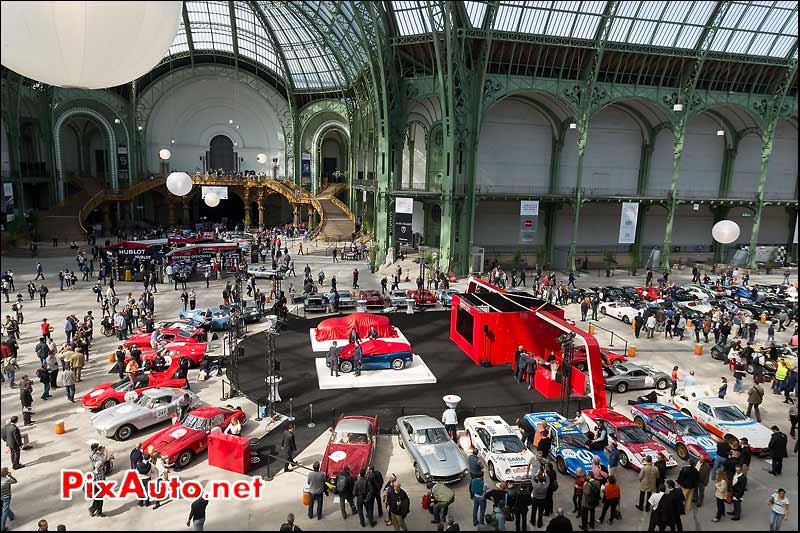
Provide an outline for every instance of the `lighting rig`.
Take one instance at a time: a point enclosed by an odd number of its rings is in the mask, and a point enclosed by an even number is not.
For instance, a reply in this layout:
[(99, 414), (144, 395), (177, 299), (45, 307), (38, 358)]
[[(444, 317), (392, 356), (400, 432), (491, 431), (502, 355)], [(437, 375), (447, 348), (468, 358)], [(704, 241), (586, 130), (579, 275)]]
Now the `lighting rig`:
[(571, 395), (571, 375), (573, 367), (574, 340), (576, 335), (573, 331), (559, 336), (557, 340), (562, 347), (563, 353), (561, 368), (561, 402), (560, 409), (562, 415), (568, 418), (572, 415), (569, 407)]

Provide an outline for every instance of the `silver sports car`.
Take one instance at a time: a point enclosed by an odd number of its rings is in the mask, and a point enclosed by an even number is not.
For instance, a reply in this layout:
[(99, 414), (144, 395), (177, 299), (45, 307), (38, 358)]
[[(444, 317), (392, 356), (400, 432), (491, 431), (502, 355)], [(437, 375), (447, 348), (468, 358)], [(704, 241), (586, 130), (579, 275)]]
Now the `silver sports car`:
[(178, 412), (178, 402), (184, 394), (189, 394), (192, 402), (191, 407), (195, 407), (199, 402), (197, 395), (191, 392), (176, 388), (154, 388), (143, 391), (137, 399), (125, 402), (108, 409), (103, 410), (91, 417), (91, 423), (97, 432), (109, 438), (114, 438), (121, 441), (129, 439), (135, 432), (159, 423), (169, 421), (172, 415)]
[(654, 369), (648, 366), (641, 366), (627, 362), (608, 367), (604, 367), (604, 371), (606, 384), (606, 388), (621, 393), (623, 393), (630, 389), (650, 389), (655, 388), (660, 390), (664, 390), (671, 386), (672, 381), (669, 375), (664, 372)]
[(429, 481), (447, 483), (457, 482), (467, 473), (468, 469), (466, 462), (457, 445), (449, 436), (443, 424), (437, 420), (427, 415), (414, 415), (397, 418), (397, 425), (400, 447), (406, 449), (411, 456), (414, 463), (415, 475), (419, 482), (424, 483)]

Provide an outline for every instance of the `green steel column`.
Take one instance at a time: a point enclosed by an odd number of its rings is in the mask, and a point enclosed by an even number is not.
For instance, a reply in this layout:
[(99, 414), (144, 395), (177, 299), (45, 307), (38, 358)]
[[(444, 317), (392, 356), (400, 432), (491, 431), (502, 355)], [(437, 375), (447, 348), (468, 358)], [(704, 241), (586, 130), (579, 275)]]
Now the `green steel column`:
[(549, 192), (554, 195), (558, 190), (560, 179), (560, 159), (564, 144), (563, 135), (558, 138), (554, 135), (551, 148), (551, 155), (549, 173)]
[(675, 135), (673, 155), (673, 168), (669, 198), (669, 203), (662, 254), (662, 270), (670, 270), (670, 257), (672, 233), (677, 203), (677, 190), (679, 175), (679, 165), (684, 145), (685, 127), (685, 119), (681, 119), (679, 126), (675, 131)]
[[(136, 123), (136, 113), (137, 99), (136, 82), (135, 80), (130, 83), (130, 94), (128, 114), (126, 118), (125, 125), (129, 133), (129, 138), (130, 146), (128, 146), (128, 167), (129, 185), (132, 185), (140, 175), (139, 164), (139, 160), (137, 151), (139, 138)], [(116, 154), (111, 155), (116, 157)]]
[[(409, 163), (408, 162), (409, 168), (409, 182), (408, 187), (413, 188), (414, 167), (415, 149), (415, 141), (412, 136), (408, 141)], [(402, 187), (402, 168), (400, 173), (401, 179), (401, 189)]]
[[(642, 143), (640, 154), (640, 161), (638, 173), (637, 188), (637, 195), (645, 195), (648, 187), (652, 156), (654, 149), (654, 143)], [(638, 224), (637, 226), (637, 235), (638, 233)]]
[(773, 147), (774, 123), (767, 130), (762, 137), (761, 156), (761, 163), (757, 194), (757, 202), (748, 252), (747, 264), (750, 269), (756, 269), (756, 248), (758, 241), (761, 219), (763, 213), (765, 190), (768, 162), (772, 152)]
[[(724, 245), (713, 240), (714, 262), (716, 264), (722, 263), (725, 259), (725, 251), (728, 245)], [(725, 206), (712, 207), (713, 221), (713, 225), (725, 219), (728, 215), (730, 208)]]
[(787, 248), (790, 254), (791, 262), (796, 264), (798, 255), (798, 244), (794, 240), (795, 228), (798, 215), (798, 210), (796, 206), (794, 207), (787, 207), (786, 210), (789, 215), (788, 220), (788, 224), (789, 228), (787, 240)]
[(732, 177), (735, 164), (735, 159), (738, 152), (737, 147), (726, 147), (724, 154), (722, 166), (722, 170), (720, 178), (719, 195), (720, 198), (727, 198), (730, 191), (730, 186), (732, 181)]
[(580, 209), (583, 201), (582, 192), (582, 183), (583, 161), (585, 150), (588, 125), (588, 108), (583, 113), (578, 124), (578, 138), (577, 142), (578, 154), (578, 162), (573, 216), (571, 240), (569, 249), (568, 264), (570, 271), (576, 271), (577, 238), (579, 223)]
[(640, 203), (639, 213), (635, 235), (635, 240), (632, 246), (632, 254), (631, 271), (632, 275), (636, 275), (633, 273), (641, 266), (642, 260), (641, 254), (642, 250), (642, 243), (645, 221), (647, 214), (647, 212), (650, 206), (647, 204)]
[(550, 268), (550, 266), (555, 240), (555, 227), (557, 208), (555, 204), (548, 203), (543, 206), (544, 211), (545, 241), (542, 257), (537, 258), (537, 262), (541, 268)]

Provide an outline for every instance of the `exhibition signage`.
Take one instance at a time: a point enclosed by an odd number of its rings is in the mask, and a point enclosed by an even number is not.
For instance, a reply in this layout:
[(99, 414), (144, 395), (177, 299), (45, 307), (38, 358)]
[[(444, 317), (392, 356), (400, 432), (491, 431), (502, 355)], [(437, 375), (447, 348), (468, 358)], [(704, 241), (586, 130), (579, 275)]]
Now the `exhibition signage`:
[(618, 243), (623, 244), (631, 244), (635, 242), (636, 231), (638, 216), (639, 202), (624, 202), (622, 204), (619, 237)]
[(301, 177), (311, 177), (311, 153), (301, 153)]
[(414, 198), (405, 198), (397, 197), (395, 203), (394, 230), (395, 239), (400, 243), (407, 244), (412, 244), (413, 199)]
[(117, 147), (118, 167), (119, 172), (127, 172), (129, 169), (129, 163), (128, 148), (123, 146)]
[(519, 239), (520, 243), (531, 243), (535, 242), (538, 223), (539, 205), (539, 201), (529, 201), (520, 201), (520, 216)]
[(201, 186), (201, 199), (205, 199), (207, 194), (211, 193), (215, 193), (219, 196), (220, 200), (228, 200), (228, 190), (227, 186)]

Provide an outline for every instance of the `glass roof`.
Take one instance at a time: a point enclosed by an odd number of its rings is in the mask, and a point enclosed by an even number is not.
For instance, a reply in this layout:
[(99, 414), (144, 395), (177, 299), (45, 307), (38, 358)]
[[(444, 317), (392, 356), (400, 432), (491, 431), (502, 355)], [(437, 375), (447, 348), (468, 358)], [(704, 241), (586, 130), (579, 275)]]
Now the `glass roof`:
[[(683, 49), (695, 49), (706, 26), (712, 22), (719, 28), (709, 47), (711, 51), (751, 56), (786, 57), (798, 40), (798, 3), (794, 1), (753, 0), (749, 1), (730, 0), (724, 17), (711, 21), (717, 2), (709, 0), (664, 1), (655, 0), (619, 0), (608, 33), (608, 40), (615, 43)], [(491, 29), (505, 32), (579, 39), (593, 39), (599, 26), (607, 1), (499, 0)], [(488, 0), (466, 0), (464, 4), (471, 26), (481, 28), (487, 15)], [(412, 11), (416, 19), (421, 18), (426, 13), (413, 7), (421, 2), (396, 2), (392, 4), (399, 25), (403, 28), (401, 17), (408, 19)], [(427, 28), (427, 21), (414, 20), (415, 34)]]

